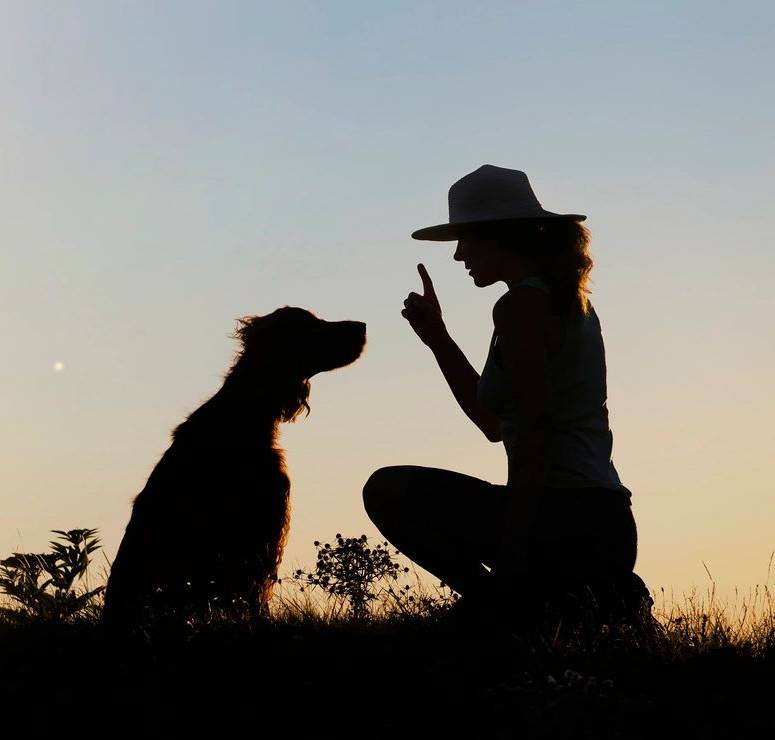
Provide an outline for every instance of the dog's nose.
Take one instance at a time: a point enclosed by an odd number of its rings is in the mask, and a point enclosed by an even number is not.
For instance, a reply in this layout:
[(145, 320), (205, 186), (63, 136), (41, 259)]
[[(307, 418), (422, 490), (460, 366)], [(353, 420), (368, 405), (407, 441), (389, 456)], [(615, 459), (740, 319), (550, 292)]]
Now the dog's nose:
[(366, 333), (366, 325), (364, 322), (354, 321), (350, 321), (348, 328), (351, 332), (365, 341)]

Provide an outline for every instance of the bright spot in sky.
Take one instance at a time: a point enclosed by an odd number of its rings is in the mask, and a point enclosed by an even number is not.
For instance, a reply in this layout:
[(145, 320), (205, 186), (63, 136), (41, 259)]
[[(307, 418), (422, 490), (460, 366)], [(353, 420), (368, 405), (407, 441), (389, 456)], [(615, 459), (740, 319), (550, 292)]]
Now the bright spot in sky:
[(55, 372), (62, 372), (64, 369), (64, 363), (60, 361), (58, 361), (54, 363), (53, 368)]

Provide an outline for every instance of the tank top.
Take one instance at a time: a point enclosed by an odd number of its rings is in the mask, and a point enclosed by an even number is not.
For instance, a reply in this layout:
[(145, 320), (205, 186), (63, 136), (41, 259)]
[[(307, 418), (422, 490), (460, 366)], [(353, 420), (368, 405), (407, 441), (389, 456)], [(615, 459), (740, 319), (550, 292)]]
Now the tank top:
[[(605, 353), (599, 320), (590, 303), (587, 314), (571, 313), (568, 318), (564, 343), (554, 357), (549, 359), (552, 393), (549, 415), (548, 459), (546, 485), (551, 487), (580, 488), (602, 487), (618, 491), (630, 499), (631, 493), (621, 482), (612, 459), (613, 437), (608, 418)], [(509, 464), (509, 481), (515, 477), (517, 452), (525, 431), (523, 423), (518, 413), (511, 380), (501, 365), (497, 334), (493, 332), (488, 354), (477, 388), (478, 403), (500, 418), (502, 438)], [(517, 285), (529, 285), (550, 293), (548, 286), (538, 277), (532, 276), (521, 280)]]

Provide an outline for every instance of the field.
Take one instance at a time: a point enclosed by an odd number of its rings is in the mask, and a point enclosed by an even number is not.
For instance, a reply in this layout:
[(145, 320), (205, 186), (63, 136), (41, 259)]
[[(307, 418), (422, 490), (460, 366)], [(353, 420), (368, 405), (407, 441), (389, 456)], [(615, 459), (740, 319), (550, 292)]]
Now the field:
[(775, 679), (775, 613), (769, 589), (762, 587), (731, 604), (718, 602), (712, 590), (675, 601), (656, 593), (653, 623), (622, 627), (588, 624), (552, 634), (532, 635), (460, 624), (447, 616), (455, 597), (445, 588), (428, 589), (398, 567), (391, 577), (365, 570), (335, 573), (330, 564), (377, 562), (371, 554), (382, 551), (381, 563), (396, 562), (380, 548), (368, 548), (365, 539), (340, 539), (312, 572), (297, 572), (278, 584), (269, 616), (259, 622), (224, 617), (216, 610), (173, 631), (157, 625), (128, 640), (111, 639), (98, 627), (99, 593), (83, 601), (75, 613), (48, 619), (10, 599), (0, 623), (0, 685), (6, 722), (80, 717), (86, 734), (97, 732), (88, 719), (101, 715), (108, 723), (190, 726), (248, 727), (251, 737), (267, 731), (288, 736), (363, 737), (604, 738), (772, 736), (775, 725), (771, 701)]

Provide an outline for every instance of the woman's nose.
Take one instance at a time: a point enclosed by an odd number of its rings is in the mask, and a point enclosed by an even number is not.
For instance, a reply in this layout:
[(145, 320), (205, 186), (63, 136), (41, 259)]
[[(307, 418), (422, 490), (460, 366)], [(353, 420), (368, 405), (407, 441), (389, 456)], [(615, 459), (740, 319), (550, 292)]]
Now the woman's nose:
[(461, 243), (459, 242), (458, 242), (453, 256), (454, 260), (459, 261), (463, 261), (464, 257), (462, 253)]

